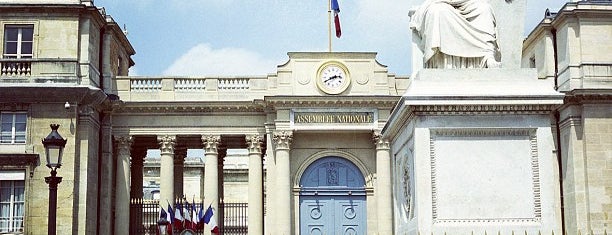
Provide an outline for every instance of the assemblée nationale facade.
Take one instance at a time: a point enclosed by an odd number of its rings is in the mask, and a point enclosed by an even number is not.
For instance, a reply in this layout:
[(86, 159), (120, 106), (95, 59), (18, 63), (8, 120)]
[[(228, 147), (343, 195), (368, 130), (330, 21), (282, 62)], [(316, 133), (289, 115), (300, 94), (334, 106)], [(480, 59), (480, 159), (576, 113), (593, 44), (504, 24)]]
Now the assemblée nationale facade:
[[(502, 71), (500, 77), (533, 76), (534, 83), (545, 86), (552, 92), (499, 96), (478, 92), (453, 96), (448, 103), (433, 102), (437, 96), (419, 95), (418, 87), (433, 88), (415, 78), (390, 74), (386, 66), (376, 62), (376, 52), (290, 52), (277, 70), (262, 76), (155, 77), (127, 76), (135, 51), (119, 26), (104, 10), (88, 0), (0, 0), (0, 16), (3, 57), (0, 61), (0, 111), (2, 124), (0, 143), (0, 234), (46, 234), (48, 222), (48, 186), (43, 178), (49, 176), (42, 139), (50, 132), (49, 124), (60, 124), (59, 133), (68, 140), (59, 174), (63, 179), (58, 188), (57, 234), (148, 234), (151, 224), (144, 224), (140, 209), (134, 209), (134, 201), (142, 203), (146, 151), (159, 150), (159, 197), (152, 201), (162, 206), (184, 196), (190, 187), (203, 188), (194, 200), (222, 211), (225, 192), (224, 158), (235, 149), (246, 151), (242, 156), (248, 164), (242, 192), (247, 214), (214, 213), (220, 225), (230, 227), (235, 219), (243, 219), (248, 234), (455, 234), (511, 234), (561, 234), (564, 229), (567, 234), (604, 234), (612, 224), (612, 42), (612, 4), (608, 1), (569, 2), (557, 13), (548, 13), (523, 43), (518, 75)], [(185, 157), (190, 149), (198, 149), (205, 164), (198, 186), (183, 180)], [(502, 196), (490, 192), (508, 181), (512, 191)], [(466, 157), (465, 163), (448, 159), (455, 150)], [(516, 206), (500, 206), (498, 202), (517, 200)], [(452, 201), (453, 190), (467, 200)], [(506, 153), (498, 155), (491, 148), (497, 146)], [(500, 170), (500, 177), (486, 169)], [(491, 182), (491, 188), (478, 188)], [(513, 168), (496, 165), (496, 161)], [(417, 76), (428, 76), (426, 71)]]

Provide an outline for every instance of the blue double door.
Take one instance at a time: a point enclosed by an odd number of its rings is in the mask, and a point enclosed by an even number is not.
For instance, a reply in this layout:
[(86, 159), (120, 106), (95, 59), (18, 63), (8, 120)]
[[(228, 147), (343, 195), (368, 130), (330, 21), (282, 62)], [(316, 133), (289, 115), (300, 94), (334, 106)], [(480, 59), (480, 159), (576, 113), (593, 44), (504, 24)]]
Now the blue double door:
[(367, 234), (367, 227), (365, 183), (363, 175), (353, 163), (343, 158), (337, 157), (326, 157), (317, 160), (307, 167), (300, 180), (301, 189), (300, 194), (300, 234), (305, 235), (344, 235)]
[(316, 235), (321, 235), (325, 234), (329, 235), (344, 234), (349, 235), (366, 234), (366, 211), (365, 196), (302, 196), (300, 199), (300, 212), (301, 234)]

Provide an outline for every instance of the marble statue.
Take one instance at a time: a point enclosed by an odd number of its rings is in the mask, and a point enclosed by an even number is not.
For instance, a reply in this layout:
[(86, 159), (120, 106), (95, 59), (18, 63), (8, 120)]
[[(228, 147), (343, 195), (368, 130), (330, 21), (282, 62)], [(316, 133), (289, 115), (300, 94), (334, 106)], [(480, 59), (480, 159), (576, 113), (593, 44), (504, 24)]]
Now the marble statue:
[[(417, 38), (416, 43), (423, 53), (424, 68), (497, 68), (501, 66), (501, 57), (497, 39), (497, 31), (495, 15), (488, 0), (425, 0), (414, 13), (411, 18), (410, 27)], [(505, 0), (509, 3), (513, 0)]]

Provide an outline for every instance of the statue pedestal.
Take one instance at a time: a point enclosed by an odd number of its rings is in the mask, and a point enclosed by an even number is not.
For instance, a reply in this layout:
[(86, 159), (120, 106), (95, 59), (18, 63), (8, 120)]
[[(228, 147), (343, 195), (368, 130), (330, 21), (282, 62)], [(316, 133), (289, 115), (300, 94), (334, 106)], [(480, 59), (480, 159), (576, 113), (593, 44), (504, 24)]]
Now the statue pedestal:
[(563, 95), (555, 91), (548, 80), (537, 80), (536, 71), (531, 69), (484, 69), (448, 70), (422, 69), (416, 76), (395, 109), (383, 131), (384, 135), (391, 140), (394, 164), (394, 216), (397, 234), (485, 234), (513, 234), (525, 234), (549, 233), (561, 234), (561, 220), (558, 167), (550, 115), (552, 111), (563, 102)]

